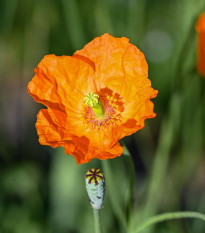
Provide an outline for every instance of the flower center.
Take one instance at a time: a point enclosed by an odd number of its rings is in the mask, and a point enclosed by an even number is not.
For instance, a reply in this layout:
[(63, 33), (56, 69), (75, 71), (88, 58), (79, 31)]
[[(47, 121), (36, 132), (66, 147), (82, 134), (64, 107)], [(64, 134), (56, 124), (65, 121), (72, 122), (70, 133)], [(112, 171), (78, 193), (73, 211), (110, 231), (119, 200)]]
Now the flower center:
[(100, 100), (98, 95), (92, 92), (92, 93), (87, 94), (85, 98), (84, 97), (85, 104), (91, 108), (92, 108), (93, 112), (95, 113), (96, 117), (101, 118), (104, 116), (104, 109), (101, 101)]
[(90, 129), (98, 129), (98, 130), (107, 128), (111, 126), (115, 126), (121, 122), (122, 113), (124, 110), (122, 99), (117, 93), (114, 93), (106, 87), (99, 92), (99, 95), (92, 93), (87, 94), (85, 98), (84, 99), (84, 105), (82, 109), (82, 116), (83, 122), (87, 124), (88, 125)]

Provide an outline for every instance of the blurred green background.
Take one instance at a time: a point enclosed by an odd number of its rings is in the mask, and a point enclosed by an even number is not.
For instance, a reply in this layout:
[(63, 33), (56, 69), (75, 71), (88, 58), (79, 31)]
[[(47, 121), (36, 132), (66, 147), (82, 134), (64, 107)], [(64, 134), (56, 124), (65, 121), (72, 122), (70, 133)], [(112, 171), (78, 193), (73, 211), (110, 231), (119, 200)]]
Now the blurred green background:
[[(195, 24), (198, 17), (205, 9), (205, 0), (0, 0), (0, 159), (0, 233), (79, 233), (87, 233), (94, 232), (92, 212), (84, 185), (84, 175), (88, 169), (96, 166), (104, 169), (107, 185), (106, 196), (102, 216), (104, 232), (111, 232), (115, 233), (127, 232), (124, 221), (126, 212), (128, 197), (130, 170), (125, 156), (103, 162), (95, 160), (83, 165), (77, 165), (72, 156), (66, 156), (61, 148), (55, 149), (39, 145), (35, 127), (36, 115), (42, 106), (34, 102), (27, 92), (27, 85), (34, 75), (34, 70), (44, 55), (53, 53), (57, 55), (71, 55), (95, 37), (107, 32), (114, 36), (119, 37), (125, 36), (145, 54), (149, 67), (149, 75), (153, 88), (159, 90), (158, 97), (153, 100), (157, 117), (146, 121), (146, 126), (140, 131), (124, 140), (133, 157), (135, 168), (134, 195), (133, 200), (133, 214), (129, 225), (131, 233), (141, 221), (157, 213), (184, 210), (200, 211), (205, 214), (205, 79), (198, 75), (195, 67), (196, 63), (196, 39)], [(205, 233), (205, 223), (191, 219), (164, 222), (142, 232), (173, 233)]]

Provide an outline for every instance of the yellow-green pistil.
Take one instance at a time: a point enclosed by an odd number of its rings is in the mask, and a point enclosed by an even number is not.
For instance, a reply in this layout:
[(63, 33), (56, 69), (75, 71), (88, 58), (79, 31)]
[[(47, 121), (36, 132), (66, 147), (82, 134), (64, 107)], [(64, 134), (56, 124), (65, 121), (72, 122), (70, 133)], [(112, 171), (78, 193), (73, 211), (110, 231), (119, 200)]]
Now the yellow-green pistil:
[(85, 98), (84, 99), (86, 105), (92, 108), (93, 111), (98, 118), (100, 118), (104, 116), (104, 111), (103, 106), (100, 100), (98, 95), (92, 92), (88, 94), (87, 94)]

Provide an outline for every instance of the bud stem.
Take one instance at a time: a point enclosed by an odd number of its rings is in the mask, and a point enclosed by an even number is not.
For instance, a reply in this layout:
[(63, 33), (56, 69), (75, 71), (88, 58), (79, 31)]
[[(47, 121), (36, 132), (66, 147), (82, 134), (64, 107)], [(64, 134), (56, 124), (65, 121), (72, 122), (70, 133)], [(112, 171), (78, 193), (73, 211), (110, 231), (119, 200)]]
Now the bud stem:
[(102, 233), (102, 229), (100, 215), (100, 209), (95, 209), (93, 208), (94, 217), (95, 227), (95, 233)]

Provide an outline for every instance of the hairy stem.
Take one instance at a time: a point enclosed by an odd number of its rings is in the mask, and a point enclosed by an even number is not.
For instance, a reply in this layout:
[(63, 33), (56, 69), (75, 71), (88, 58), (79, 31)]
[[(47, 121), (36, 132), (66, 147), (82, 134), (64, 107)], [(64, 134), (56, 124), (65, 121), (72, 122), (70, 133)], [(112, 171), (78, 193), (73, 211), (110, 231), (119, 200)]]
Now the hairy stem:
[(95, 209), (93, 208), (94, 217), (95, 227), (95, 233), (102, 233), (102, 229), (100, 215), (100, 209)]

